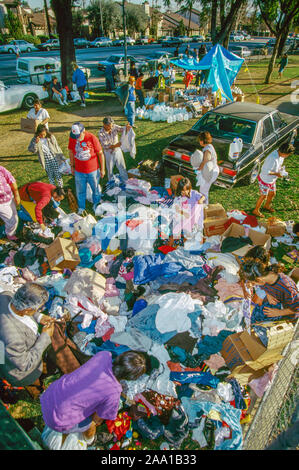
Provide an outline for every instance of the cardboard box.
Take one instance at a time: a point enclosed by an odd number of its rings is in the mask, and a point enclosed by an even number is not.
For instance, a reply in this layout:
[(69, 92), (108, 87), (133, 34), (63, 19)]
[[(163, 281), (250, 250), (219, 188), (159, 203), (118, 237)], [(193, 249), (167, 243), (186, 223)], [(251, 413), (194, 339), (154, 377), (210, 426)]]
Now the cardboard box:
[(224, 209), (221, 204), (217, 203), (218, 204), (210, 204), (204, 208), (204, 236), (220, 235), (224, 233), (226, 229), (226, 225), (228, 218)]
[(72, 240), (57, 237), (54, 242), (45, 249), (49, 264), (51, 269), (63, 269), (67, 268), (73, 270), (81, 262), (77, 246)]
[(288, 335), (281, 335), (280, 338), (276, 337), (276, 340), (271, 343), (271, 347), (266, 348), (255, 334), (250, 335), (247, 331), (233, 334), (227, 337), (223, 343), (221, 353), (227, 365), (235, 375), (242, 372), (244, 366), (248, 366), (255, 371), (275, 363), (282, 359), (281, 352), (289, 341), (291, 337), (290, 330), (288, 330)]
[(279, 237), (283, 235), (286, 231), (286, 223), (277, 219), (273, 218), (270, 218), (266, 221), (261, 221), (260, 220), (259, 225), (266, 228), (266, 233), (272, 236), (273, 237)]
[(215, 235), (222, 235), (225, 231), (227, 226), (228, 218), (226, 215), (225, 217), (215, 218), (208, 218), (204, 220), (204, 235), (207, 237)]
[(204, 209), (204, 217), (205, 219), (209, 218), (220, 217), (218, 218), (226, 217), (226, 213), (225, 210), (221, 204), (217, 203), (215, 204), (208, 204)]
[(248, 384), (251, 380), (256, 379), (262, 376), (266, 373), (267, 369), (265, 368), (261, 369), (257, 371), (253, 369), (246, 365), (240, 368), (236, 368), (239, 370), (234, 370), (228, 377), (228, 379), (233, 378), (235, 378), (239, 382), (241, 386), (244, 386)]
[(37, 126), (43, 121), (39, 120), (29, 119), (25, 118), (21, 118), (21, 131), (32, 134), (36, 132)]
[(167, 94), (164, 92), (160, 92), (158, 95), (158, 100), (161, 104), (163, 102), (165, 103), (169, 101), (169, 94)]
[[(268, 250), (270, 249), (271, 245), (271, 235), (262, 233), (253, 229), (249, 229), (248, 236), (252, 240), (252, 245), (247, 245), (238, 250), (233, 251), (232, 254), (238, 257), (242, 257), (246, 255), (247, 251), (254, 246), (261, 246)], [(245, 227), (236, 223), (232, 223), (224, 232), (222, 236), (222, 239), (229, 237), (240, 237), (245, 236)]]
[(292, 280), (293, 279), (295, 283), (298, 283), (299, 281), (299, 269), (298, 267), (294, 267), (296, 268), (293, 268), (289, 274), (289, 278), (290, 276)]

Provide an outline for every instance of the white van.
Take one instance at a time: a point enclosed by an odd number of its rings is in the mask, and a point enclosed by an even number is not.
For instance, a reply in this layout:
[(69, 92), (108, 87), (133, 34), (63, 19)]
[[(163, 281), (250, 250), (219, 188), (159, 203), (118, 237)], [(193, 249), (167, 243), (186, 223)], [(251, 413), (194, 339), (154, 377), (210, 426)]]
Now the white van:
[(52, 75), (57, 77), (60, 82), (61, 78), (61, 71), (60, 73), (61, 66), (60, 61), (54, 58), (32, 57), (21, 57), (17, 59), (16, 70), (19, 81), (23, 83), (30, 83), (34, 84), (41, 85), (45, 82), (44, 77), (46, 69), (46, 64), (49, 64)]
[[(44, 77), (46, 69), (45, 67), (47, 64), (50, 66), (50, 70), (53, 76), (57, 77), (60, 82), (61, 80), (61, 61), (55, 58), (33, 57), (21, 57), (17, 59), (16, 68), (17, 75), (20, 82), (25, 83), (30, 83), (34, 84), (43, 85), (45, 81)], [(90, 76), (90, 69), (79, 66), (79, 68), (86, 74), (88, 79)]]

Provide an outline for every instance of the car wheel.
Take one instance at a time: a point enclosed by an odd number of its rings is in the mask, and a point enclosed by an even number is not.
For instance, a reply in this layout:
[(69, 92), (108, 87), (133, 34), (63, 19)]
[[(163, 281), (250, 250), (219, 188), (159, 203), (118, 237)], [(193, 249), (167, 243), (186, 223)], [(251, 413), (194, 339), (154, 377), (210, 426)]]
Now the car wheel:
[(26, 95), (25, 95), (24, 99), (23, 97), (22, 108), (28, 109), (31, 109), (33, 106), (35, 99), (37, 99), (38, 98), (36, 94), (30, 93)]
[(12, 49), (8, 49), (8, 53), (13, 54), (14, 52), (14, 50)]
[(46, 48), (47, 51), (50, 51), (51, 49), (48, 45)]
[(29, 53), (33, 50), (29, 47), (27, 49), (28, 54)]
[(260, 172), (261, 164), (260, 162), (257, 162), (254, 166), (250, 173), (251, 174), (246, 175), (246, 177), (243, 177), (245, 178), (241, 180), (241, 184), (244, 185), (248, 185), (253, 184), (256, 180)]

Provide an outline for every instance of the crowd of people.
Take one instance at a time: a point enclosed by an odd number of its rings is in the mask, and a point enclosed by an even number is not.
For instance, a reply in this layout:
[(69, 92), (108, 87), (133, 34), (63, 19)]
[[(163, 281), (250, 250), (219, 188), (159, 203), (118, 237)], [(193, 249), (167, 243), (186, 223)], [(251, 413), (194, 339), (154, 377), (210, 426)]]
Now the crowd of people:
[[(145, 374), (149, 374), (160, 365), (156, 358), (145, 352), (131, 350), (121, 353), (113, 360), (111, 352), (101, 351), (81, 362), (79, 367), (55, 380), (40, 396), (43, 419), (48, 428), (63, 434), (65, 440), (68, 434), (80, 432), (88, 446), (93, 444), (97, 428), (105, 420), (116, 420), (122, 388), (120, 381), (135, 381)], [(49, 294), (46, 288), (34, 282), (26, 282), (13, 295), (5, 292), (0, 293), (0, 339), (5, 347), (5, 364), (0, 366), (1, 376), (13, 386), (25, 386), (38, 385), (43, 391), (43, 380), (52, 368), (56, 371), (55, 355), (49, 353), (55, 333), (57, 321), (50, 316), (40, 313), (49, 299)], [(128, 177), (121, 141), (122, 136), (129, 134), (134, 137), (136, 97), (143, 103), (142, 84), (143, 75), (138, 73), (132, 63), (124, 108), (128, 123), (124, 126), (118, 126), (110, 116), (105, 117), (97, 137), (88, 131), (80, 121), (71, 125), (68, 145), (70, 166), (74, 181), (78, 206), (78, 215), (86, 216), (87, 185), (91, 188), (93, 211), (96, 212), (102, 197), (100, 186), (107, 172), (108, 183), (112, 178), (116, 166), (121, 182), (126, 182)], [(65, 159), (57, 139), (51, 131), (51, 117), (41, 102), (36, 99), (33, 109), (29, 111), (28, 118), (42, 120), (27, 149), (38, 156), (38, 160), (48, 177), (49, 183), (37, 182), (27, 183), (19, 188), (12, 173), (0, 165), (0, 217), (4, 222), (6, 235), (9, 241), (17, 241), (18, 209), (30, 202), (34, 204), (33, 222), (37, 222), (43, 232), (47, 227), (47, 208), (57, 208), (67, 194), (59, 167)], [(263, 248), (257, 247), (248, 252), (240, 269), (240, 277), (248, 293), (258, 287), (262, 290), (270, 305), (264, 309), (264, 314), (272, 318), (284, 316), (299, 317), (299, 294), (295, 282), (282, 272), (280, 265), (271, 263), (270, 254)], [(209, 205), (209, 193), (219, 174), (216, 152), (211, 134), (207, 131), (198, 133), (198, 148), (190, 161), (197, 175), (197, 189), (193, 189), (189, 179), (181, 175), (172, 176), (168, 195), (175, 200), (184, 198), (196, 205)], [(262, 218), (261, 207), (266, 198), (265, 209), (273, 213), (272, 202), (276, 192), (275, 181), (284, 174), (284, 160), (295, 152), (291, 144), (283, 144), (266, 158), (259, 177), (260, 196), (253, 213)], [(49, 75), (46, 81), (56, 101), (63, 105), (67, 104), (66, 92), (56, 78)], [(84, 95), (86, 83), (79, 68), (75, 65), (73, 79), (81, 98), (82, 106), (86, 106)], [(171, 66), (163, 70), (158, 66), (157, 77), (163, 75), (165, 80), (173, 80)], [(107, 81), (113, 90), (113, 72)], [(293, 230), (298, 235), (299, 227), (295, 223)], [(275, 308), (279, 302), (282, 308)]]

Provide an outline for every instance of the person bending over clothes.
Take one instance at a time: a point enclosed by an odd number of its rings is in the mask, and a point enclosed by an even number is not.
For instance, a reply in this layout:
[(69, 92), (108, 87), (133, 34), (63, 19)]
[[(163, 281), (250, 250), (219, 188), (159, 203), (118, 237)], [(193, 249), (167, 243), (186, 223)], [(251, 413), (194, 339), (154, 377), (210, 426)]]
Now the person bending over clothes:
[(44, 219), (46, 216), (46, 211), (49, 206), (53, 207), (57, 207), (62, 200), (64, 199), (65, 195), (64, 189), (47, 183), (39, 182), (34, 182), (32, 183), (28, 183), (22, 186), (19, 190), (21, 202), (32, 202), (36, 204), (34, 210), (34, 217), (33, 222), (37, 221), (40, 225), (40, 228), (44, 231), (46, 227)]
[[(42, 356), (45, 350), (51, 343), (51, 338), (53, 334), (53, 323), (54, 319), (42, 314), (38, 313), (48, 299), (48, 293), (45, 287), (39, 285), (34, 283), (26, 283), (19, 288), (13, 296), (11, 292), (2, 292), (0, 295), (0, 339), (4, 345), (5, 351), (5, 363), (0, 365), (0, 373), (12, 386), (25, 386), (33, 384), (41, 376), (43, 369), (43, 365)], [(38, 324), (43, 326), (41, 333), (38, 332)]]
[(55, 136), (49, 132), (46, 125), (40, 124), (38, 126), (34, 136), (29, 145), (28, 150), (29, 151), (38, 155), (39, 161), (46, 172), (48, 176), (50, 184), (55, 185), (55, 180), (58, 187), (63, 187), (63, 181), (61, 173), (59, 171), (59, 162), (65, 158), (61, 149), (57, 142)]
[(146, 353), (131, 351), (124, 352), (112, 360), (111, 352), (101, 351), (96, 354), (83, 365), (74, 371), (61, 377), (50, 385), (40, 398), (42, 413), (45, 424), (51, 429), (66, 434), (81, 432), (89, 445), (93, 443), (97, 425), (101, 424), (105, 420), (116, 420), (122, 388), (120, 380), (136, 380), (145, 373), (151, 373), (152, 369), (157, 367), (158, 361)]
[(76, 86), (80, 96), (81, 100), (81, 107), (86, 107), (85, 98), (85, 89), (87, 85), (87, 81), (84, 73), (75, 62), (73, 65), (73, 69), (74, 71), (72, 77), (72, 81)]
[(18, 216), (16, 207), (20, 205), (20, 197), (16, 181), (12, 174), (4, 167), (0, 165), (0, 217), (3, 221), (5, 225), (5, 230), (8, 240), (15, 240), (17, 239), (15, 235), (17, 229), (18, 223)]
[[(245, 282), (248, 281), (254, 286), (258, 287), (264, 292), (271, 307), (264, 306), (263, 313), (268, 317), (276, 317), (294, 315), (298, 318), (299, 314), (299, 293), (295, 282), (288, 276), (281, 272), (283, 268), (278, 264), (270, 265), (270, 256), (264, 248), (260, 247), (255, 247), (247, 253), (240, 272), (241, 277)], [(280, 302), (282, 309), (276, 307)]]

